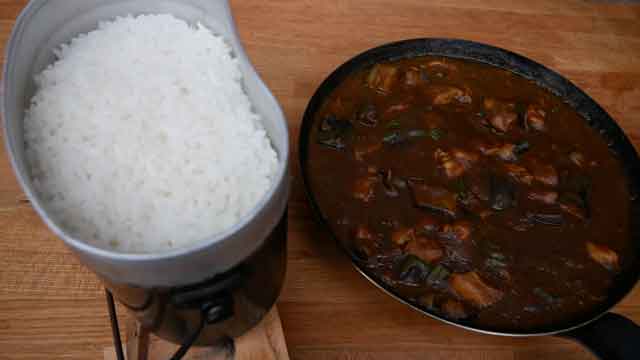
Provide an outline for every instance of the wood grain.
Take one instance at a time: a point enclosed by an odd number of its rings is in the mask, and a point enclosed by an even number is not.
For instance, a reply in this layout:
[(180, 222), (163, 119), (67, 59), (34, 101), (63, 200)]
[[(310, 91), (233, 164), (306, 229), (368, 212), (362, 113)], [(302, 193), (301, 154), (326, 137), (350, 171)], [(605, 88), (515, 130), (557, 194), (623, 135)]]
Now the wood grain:
[[(274, 307), (258, 326), (234, 341), (231, 347), (227, 343), (206, 348), (194, 348), (189, 351), (183, 360), (290, 360), (277, 307)], [(126, 348), (126, 356), (128, 360), (137, 359), (168, 359), (177, 351), (178, 346), (167, 342), (145, 332), (132, 319), (127, 326), (129, 339)], [(104, 353), (104, 360), (116, 360), (116, 355), (113, 347), (108, 347)], [(148, 354), (146, 358), (142, 354), (140, 346), (144, 347), (144, 354)]]
[[(395, 40), (419, 37), (453, 37), (480, 41), (513, 50), (542, 63), (565, 75), (597, 100), (620, 124), (637, 146), (640, 141), (640, 6), (627, 2), (572, 0), (337, 0), (323, 1), (301, 0), (234, 0), (232, 4), (246, 48), (256, 67), (284, 107), (295, 145), (302, 114), (311, 95), (323, 79), (337, 66), (354, 55), (371, 47)], [(369, 360), (386, 359), (590, 359), (590, 355), (575, 344), (556, 338), (515, 339), (473, 334), (418, 315), (381, 293), (358, 276), (324, 231), (314, 223), (304, 197), (294, 150), (292, 169), (294, 187), (290, 203), (290, 241), (288, 278), (278, 306), (292, 358), (316, 360), (335, 359)], [(102, 289), (95, 279), (46, 228), (24, 200), (4, 154), (0, 154), (0, 331), (0, 359), (97, 359), (111, 342)], [(7, 38), (15, 17), (26, 1), (0, 0), (0, 43)], [(636, 288), (616, 309), (640, 323), (640, 289)]]

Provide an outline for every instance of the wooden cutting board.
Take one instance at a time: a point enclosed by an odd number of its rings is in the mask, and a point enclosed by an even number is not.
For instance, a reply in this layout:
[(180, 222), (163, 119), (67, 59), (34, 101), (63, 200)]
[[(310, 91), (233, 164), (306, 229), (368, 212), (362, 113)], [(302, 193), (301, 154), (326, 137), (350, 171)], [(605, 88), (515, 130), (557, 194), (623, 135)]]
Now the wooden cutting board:
[[(192, 348), (183, 360), (289, 360), (286, 343), (278, 311), (275, 306), (257, 327), (241, 337), (233, 340), (233, 344), (229, 343), (220, 346), (204, 348)], [(135, 321), (131, 320), (127, 323), (126, 360), (168, 360), (177, 351), (178, 346), (165, 341), (143, 331)], [(104, 350), (104, 360), (117, 360), (114, 348), (110, 346)], [(147, 354), (146, 359), (142, 354)]]
[[(333, 69), (361, 51), (395, 40), (420, 37), (455, 37), (484, 42), (518, 52), (548, 66), (569, 78), (598, 101), (619, 123), (636, 145), (640, 145), (640, 5), (631, 1), (573, 0), (231, 0), (240, 33), (252, 61), (284, 108), (291, 130), (293, 187), (289, 207), (289, 232), (288, 275), (278, 306), (291, 358), (309, 360), (383, 360), (392, 359), (415, 360), (530, 360), (545, 359), (586, 360), (592, 357), (576, 344), (559, 338), (512, 339), (471, 333), (419, 315), (385, 295), (360, 277), (330, 238), (314, 221), (306, 201), (299, 173), (295, 146), (303, 112), (315, 89)], [(4, 147), (0, 145), (0, 339), (1, 359), (102, 359), (104, 350), (112, 342), (102, 286), (95, 278), (43, 224), (24, 198), (4, 153)], [(27, 0), (0, 0), (0, 45), (7, 39), (15, 19)], [(615, 310), (640, 323), (640, 288), (636, 288)]]

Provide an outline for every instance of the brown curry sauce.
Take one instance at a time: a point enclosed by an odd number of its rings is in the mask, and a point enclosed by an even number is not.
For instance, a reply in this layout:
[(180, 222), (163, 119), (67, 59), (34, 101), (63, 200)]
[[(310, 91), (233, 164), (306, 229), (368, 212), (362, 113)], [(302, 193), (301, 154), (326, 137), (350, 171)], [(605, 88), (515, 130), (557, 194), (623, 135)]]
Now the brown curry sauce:
[(515, 329), (538, 328), (584, 316), (604, 302), (617, 274), (629, 264), (630, 241), (629, 220), (630, 197), (622, 166), (604, 142), (569, 105), (532, 82), (507, 71), (476, 62), (432, 57), (421, 57), (374, 65), (350, 75), (330, 94), (316, 115), (309, 145), (308, 170), (311, 188), (321, 211), (339, 240), (358, 255), (376, 277), (412, 303), (448, 318), (486, 328)]

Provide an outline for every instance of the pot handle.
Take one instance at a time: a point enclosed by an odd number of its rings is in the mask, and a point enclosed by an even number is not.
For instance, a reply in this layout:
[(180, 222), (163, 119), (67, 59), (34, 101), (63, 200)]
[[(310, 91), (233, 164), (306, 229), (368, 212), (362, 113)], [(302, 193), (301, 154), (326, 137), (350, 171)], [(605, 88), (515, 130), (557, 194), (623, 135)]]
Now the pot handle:
[(640, 327), (628, 318), (614, 313), (607, 313), (598, 319), (586, 325), (561, 335), (578, 342), (583, 345), (599, 358), (605, 360), (633, 360), (640, 359)]

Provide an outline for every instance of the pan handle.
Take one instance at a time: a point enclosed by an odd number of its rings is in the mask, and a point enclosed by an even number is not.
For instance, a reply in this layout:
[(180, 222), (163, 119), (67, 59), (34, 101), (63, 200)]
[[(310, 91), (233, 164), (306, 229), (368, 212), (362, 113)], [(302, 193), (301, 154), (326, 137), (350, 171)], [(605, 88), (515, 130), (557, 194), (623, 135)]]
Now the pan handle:
[(640, 359), (640, 327), (628, 318), (614, 313), (607, 313), (598, 319), (586, 325), (561, 335), (578, 342), (586, 347), (599, 358), (605, 360), (631, 360)]

